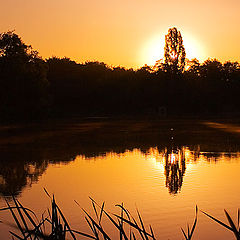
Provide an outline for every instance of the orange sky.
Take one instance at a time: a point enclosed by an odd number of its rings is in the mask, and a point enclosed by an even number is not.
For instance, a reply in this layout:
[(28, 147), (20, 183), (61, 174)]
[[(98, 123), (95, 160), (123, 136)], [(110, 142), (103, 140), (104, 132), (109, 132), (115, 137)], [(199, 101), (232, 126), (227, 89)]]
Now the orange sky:
[(152, 63), (163, 56), (164, 37), (170, 27), (176, 26), (181, 31), (188, 58), (196, 57), (202, 61), (208, 58), (216, 58), (222, 61), (230, 60), (235, 61), (240, 61), (240, 33), (239, 29), (240, 21), (240, 0), (174, 0), (170, 1), (154, 0), (85, 0), (11, 0), (5, 1), (1, 0), (0, 32), (15, 30), (22, 38), (25, 43), (32, 45), (34, 49), (39, 51), (40, 55), (45, 58), (53, 56), (66, 56), (78, 62), (84, 62), (88, 60), (98, 60), (114, 66), (137, 67)]

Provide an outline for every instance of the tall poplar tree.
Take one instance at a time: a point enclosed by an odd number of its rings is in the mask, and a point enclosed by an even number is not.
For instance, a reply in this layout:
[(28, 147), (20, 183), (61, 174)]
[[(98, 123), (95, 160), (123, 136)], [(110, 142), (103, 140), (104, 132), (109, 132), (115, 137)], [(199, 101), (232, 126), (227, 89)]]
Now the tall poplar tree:
[(164, 62), (165, 68), (166, 70), (176, 74), (177, 73), (182, 72), (184, 71), (185, 63), (185, 55), (186, 57), (185, 49), (183, 43), (182, 37), (180, 31), (176, 30), (178, 29), (174, 27), (168, 30), (168, 34), (165, 37), (165, 51), (164, 58), (165, 56)]

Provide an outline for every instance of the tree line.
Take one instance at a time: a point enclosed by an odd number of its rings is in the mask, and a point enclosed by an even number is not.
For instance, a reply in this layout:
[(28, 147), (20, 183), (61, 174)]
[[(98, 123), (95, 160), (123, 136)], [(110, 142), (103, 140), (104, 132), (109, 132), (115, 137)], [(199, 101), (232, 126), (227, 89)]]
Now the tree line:
[(209, 59), (202, 63), (195, 59), (190, 61), (185, 58), (185, 51), (180, 32), (175, 28), (171, 28), (166, 36), (165, 54), (164, 59), (156, 62), (155, 66), (144, 66), (135, 70), (122, 67), (111, 67), (102, 62), (92, 62), (78, 63), (68, 58), (53, 57), (43, 60), (31, 46), (25, 44), (15, 32), (7, 32), (0, 34), (0, 121), (22, 121), (53, 117), (90, 116), (136, 115), (165, 116), (183, 116), (187, 115), (198, 116), (220, 115), (225, 114), (235, 115), (239, 113), (240, 105), (239, 97), (240, 85), (240, 64), (236, 62), (229, 62), (222, 63), (216, 59)]

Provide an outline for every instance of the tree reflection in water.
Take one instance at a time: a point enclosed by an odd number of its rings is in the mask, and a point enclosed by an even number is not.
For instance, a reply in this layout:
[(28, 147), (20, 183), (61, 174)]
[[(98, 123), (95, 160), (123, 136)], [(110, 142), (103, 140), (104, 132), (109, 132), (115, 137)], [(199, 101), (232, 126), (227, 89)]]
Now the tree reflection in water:
[(181, 189), (183, 181), (183, 177), (186, 169), (185, 156), (185, 152), (183, 149), (179, 149), (175, 150), (170, 150), (172, 151), (166, 150), (165, 155), (165, 170), (166, 182), (166, 186), (169, 190), (169, 193), (173, 194), (177, 194)]
[(48, 161), (44, 160), (43, 160), (39, 162), (26, 163), (20, 162), (9, 162), (7, 163), (1, 162), (0, 167), (0, 193), (5, 196), (17, 195), (22, 191), (23, 187), (27, 186), (31, 187), (32, 183), (37, 182), (40, 176), (44, 173), (47, 168), (48, 164)]
[(76, 152), (72, 153), (70, 148), (70, 153), (64, 149), (63, 152), (59, 151), (50, 152), (38, 151), (34, 152), (28, 151), (0, 151), (0, 195), (7, 197), (12, 195), (17, 196), (22, 192), (25, 187), (31, 187), (32, 183), (38, 182), (39, 178), (46, 170), (50, 164), (58, 164), (62, 163), (66, 164), (75, 160), (78, 156), (89, 161), (93, 160), (95, 161), (106, 157), (110, 154), (116, 155), (116, 157), (123, 156), (134, 157), (137, 151), (143, 158), (155, 159), (154, 161), (160, 162), (163, 167), (166, 180), (165, 185), (167, 187), (170, 194), (178, 194), (181, 190), (183, 183), (183, 178), (186, 172), (187, 164), (193, 164), (201, 161), (208, 162), (229, 161), (233, 159), (240, 159), (240, 152), (226, 152), (200, 151), (200, 145), (190, 146), (192, 147), (183, 146), (175, 147), (173, 143), (172, 146), (166, 148), (163, 146), (159, 147), (140, 149), (142, 148), (109, 152), (101, 153), (105, 151), (91, 153), (83, 152), (79, 154)]

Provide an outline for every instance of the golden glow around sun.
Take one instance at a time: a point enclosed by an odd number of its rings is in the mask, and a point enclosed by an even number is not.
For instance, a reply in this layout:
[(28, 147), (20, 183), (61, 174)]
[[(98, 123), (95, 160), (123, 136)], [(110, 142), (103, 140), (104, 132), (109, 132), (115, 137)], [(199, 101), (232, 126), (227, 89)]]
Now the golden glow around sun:
[(198, 59), (201, 62), (205, 60), (204, 58), (205, 56), (205, 50), (203, 44), (202, 44), (196, 39), (190, 35), (189, 34), (185, 34), (183, 33), (182, 35), (184, 47), (185, 47), (186, 54), (186, 58), (188, 58), (190, 60), (194, 58)]
[(142, 49), (141, 54), (141, 59), (148, 65), (154, 65), (156, 61), (162, 59), (164, 55), (165, 37), (164, 35), (158, 35), (154, 36), (147, 41), (146, 42)]
[[(165, 34), (161, 34), (163, 35), (158, 35), (154, 36), (147, 41), (146, 42), (142, 49), (140, 58), (148, 65), (153, 65), (157, 62), (156, 61), (164, 58)], [(188, 34), (182, 34), (183, 42), (183, 44), (185, 48), (186, 54), (186, 58), (190, 60), (194, 58), (197, 58), (200, 62), (204, 61), (205, 51), (203, 45), (198, 41), (194, 38)]]

